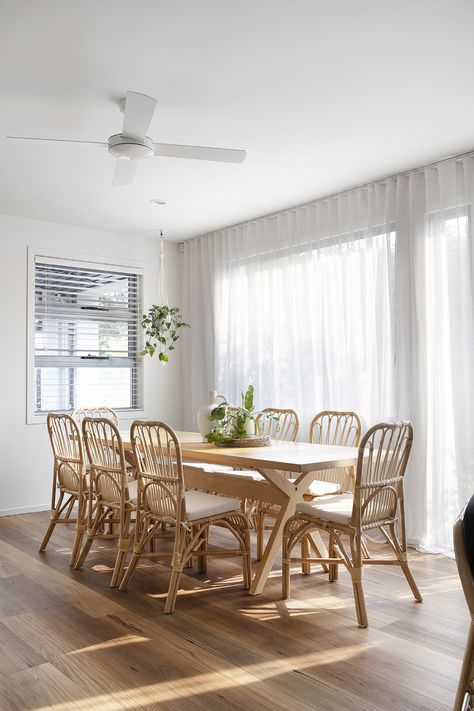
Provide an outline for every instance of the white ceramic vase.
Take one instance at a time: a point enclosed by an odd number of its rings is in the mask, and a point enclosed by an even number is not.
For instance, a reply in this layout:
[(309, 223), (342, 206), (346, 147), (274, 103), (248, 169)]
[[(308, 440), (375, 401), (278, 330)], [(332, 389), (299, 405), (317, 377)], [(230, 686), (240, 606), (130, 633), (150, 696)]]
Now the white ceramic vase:
[(254, 436), (256, 432), (255, 423), (256, 422), (252, 419), (247, 419), (245, 423), (246, 433), (248, 438), (249, 437)]
[(197, 423), (198, 429), (202, 437), (203, 441), (207, 441), (205, 437), (213, 428), (214, 426), (209, 417), (212, 410), (218, 406), (221, 402), (226, 401), (225, 396), (217, 393), (217, 391), (209, 391), (208, 400), (208, 404), (202, 406), (197, 413)]

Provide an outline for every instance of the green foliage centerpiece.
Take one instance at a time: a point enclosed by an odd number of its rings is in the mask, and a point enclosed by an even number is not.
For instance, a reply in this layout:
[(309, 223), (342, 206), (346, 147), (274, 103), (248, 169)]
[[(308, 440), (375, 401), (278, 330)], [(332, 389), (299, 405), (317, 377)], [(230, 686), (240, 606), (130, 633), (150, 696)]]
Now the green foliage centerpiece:
[(217, 446), (225, 447), (236, 446), (269, 446), (270, 438), (266, 436), (255, 435), (257, 414), (254, 405), (254, 386), (250, 384), (246, 391), (241, 393), (241, 407), (232, 406), (226, 401), (221, 403), (210, 412), (209, 419), (216, 425), (206, 436), (208, 442), (213, 443)]

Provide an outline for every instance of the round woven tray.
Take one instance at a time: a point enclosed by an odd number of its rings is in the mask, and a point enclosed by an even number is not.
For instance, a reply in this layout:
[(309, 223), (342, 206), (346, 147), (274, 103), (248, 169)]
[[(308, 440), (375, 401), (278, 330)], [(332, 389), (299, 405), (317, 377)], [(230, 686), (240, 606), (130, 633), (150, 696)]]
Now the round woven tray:
[(271, 446), (271, 439), (268, 435), (262, 436), (255, 435), (247, 438), (240, 439), (236, 439), (231, 442), (224, 444), (216, 444), (217, 447), (230, 447), (237, 448), (260, 447)]

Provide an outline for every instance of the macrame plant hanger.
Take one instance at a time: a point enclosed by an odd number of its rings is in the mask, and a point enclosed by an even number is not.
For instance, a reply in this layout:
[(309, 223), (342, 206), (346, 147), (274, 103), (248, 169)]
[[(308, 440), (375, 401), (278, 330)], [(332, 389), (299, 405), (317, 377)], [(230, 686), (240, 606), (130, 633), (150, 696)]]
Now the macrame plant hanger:
[(164, 241), (163, 233), (161, 229), (160, 234), (160, 251), (159, 264), (158, 285), (160, 302), (162, 305), (169, 306), (168, 302), (166, 285), (165, 266)]
[[(165, 267), (164, 240), (163, 232), (160, 229), (160, 250), (159, 263), (158, 286), (158, 291), (159, 295), (160, 305), (169, 306), (168, 301), (166, 284)], [(166, 362), (160, 359), (161, 366), (166, 366)], [(160, 352), (163, 352), (163, 345), (164, 344), (160, 343)]]

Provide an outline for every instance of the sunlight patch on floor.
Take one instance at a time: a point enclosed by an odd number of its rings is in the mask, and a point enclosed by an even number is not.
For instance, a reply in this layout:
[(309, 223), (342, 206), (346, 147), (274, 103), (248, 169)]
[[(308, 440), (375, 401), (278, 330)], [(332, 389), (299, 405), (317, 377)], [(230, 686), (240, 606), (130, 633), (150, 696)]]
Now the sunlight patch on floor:
[(225, 690), (259, 682), (290, 672), (296, 669), (301, 670), (346, 661), (365, 651), (366, 644), (358, 644), (321, 651), (299, 656), (287, 657), (281, 660), (272, 660), (240, 667), (232, 667), (217, 671), (135, 688), (46, 706), (36, 707), (35, 711), (88, 711), (92, 708), (99, 708), (103, 711), (119, 711), (140, 709), (151, 703), (162, 703)]
[(146, 642), (150, 641), (150, 638), (134, 635), (126, 635), (123, 636), (85, 647), (70, 652), (65, 656), (70, 656), (98, 651), (119, 646)]

